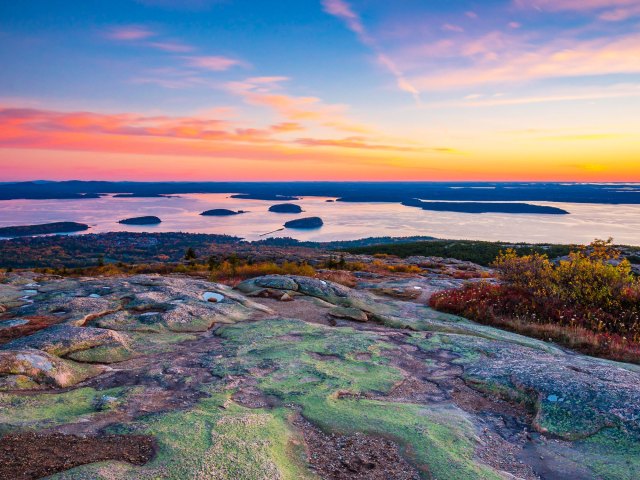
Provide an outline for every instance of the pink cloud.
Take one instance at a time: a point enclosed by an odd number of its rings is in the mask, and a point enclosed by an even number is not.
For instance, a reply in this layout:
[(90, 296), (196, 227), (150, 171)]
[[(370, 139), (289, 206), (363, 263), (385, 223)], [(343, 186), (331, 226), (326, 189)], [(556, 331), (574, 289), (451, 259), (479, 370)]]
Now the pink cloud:
[(445, 70), (413, 77), (411, 82), (421, 88), (448, 89), (484, 84), (494, 84), (524, 82), (537, 79), (631, 73), (640, 73), (640, 33), (614, 38), (603, 38), (585, 41), (577, 41), (570, 39), (559, 39), (533, 49), (524, 42), (519, 45), (501, 46), (498, 40), (505, 37), (496, 37), (490, 42), (485, 41), (456, 46), (456, 54), (467, 56), (471, 66)]
[(460, 33), (464, 32), (463, 28), (459, 26), (447, 23), (442, 25), (441, 29), (444, 31)]
[(131, 41), (147, 39), (156, 35), (156, 33), (144, 26), (129, 25), (127, 26), (112, 27), (107, 33), (107, 37), (111, 39), (123, 41)]
[(245, 62), (232, 58), (221, 56), (193, 56), (185, 58), (188, 66), (214, 71), (225, 71), (238, 66), (246, 66)]

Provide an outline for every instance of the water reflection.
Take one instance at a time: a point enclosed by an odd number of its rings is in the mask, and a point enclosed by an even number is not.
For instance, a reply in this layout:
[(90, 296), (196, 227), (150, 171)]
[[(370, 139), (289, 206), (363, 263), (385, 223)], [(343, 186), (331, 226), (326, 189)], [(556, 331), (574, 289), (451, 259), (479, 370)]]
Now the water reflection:
[[(537, 204), (555, 206), (570, 211), (570, 215), (474, 214), (448, 212), (431, 212), (392, 203), (355, 203), (327, 202), (327, 198), (307, 197), (295, 202), (305, 210), (299, 214), (268, 213), (269, 206), (280, 202), (229, 198), (231, 194), (190, 194), (172, 198), (105, 198), (78, 200), (20, 200), (0, 201), (0, 226), (72, 221), (91, 224), (90, 233), (117, 231), (150, 232), (170, 232), (174, 231), (236, 235), (250, 240), (288, 236), (302, 240), (321, 241), (356, 239), (373, 236), (403, 236), (426, 235), (444, 238), (535, 242), (584, 243), (596, 238), (614, 237), (617, 243), (640, 245), (640, 205), (608, 205), (535, 202)], [(279, 230), (285, 222), (293, 218), (320, 216), (324, 221), (323, 228), (312, 230)], [(156, 226), (134, 226), (118, 224), (120, 219), (156, 214), (163, 222)], [(248, 213), (227, 217), (204, 217), (199, 213), (216, 208), (247, 211)], [(264, 237), (260, 235), (277, 231)]]

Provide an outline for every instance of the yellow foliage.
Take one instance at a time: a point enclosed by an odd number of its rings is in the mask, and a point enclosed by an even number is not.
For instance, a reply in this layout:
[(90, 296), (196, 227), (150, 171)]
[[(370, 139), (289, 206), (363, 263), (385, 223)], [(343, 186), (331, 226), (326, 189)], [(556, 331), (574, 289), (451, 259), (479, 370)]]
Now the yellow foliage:
[(535, 253), (530, 255), (519, 257), (513, 249), (501, 252), (494, 264), (504, 282), (512, 286), (530, 291), (537, 296), (552, 296), (568, 303), (580, 305), (584, 307), (596, 307), (608, 310), (619, 307), (622, 300), (631, 292), (637, 291), (640, 285), (632, 274), (631, 265), (626, 259), (619, 262), (619, 252), (613, 248), (610, 240), (597, 240), (588, 246), (584, 246), (569, 254), (568, 259), (562, 260), (556, 265), (549, 261), (548, 256)]

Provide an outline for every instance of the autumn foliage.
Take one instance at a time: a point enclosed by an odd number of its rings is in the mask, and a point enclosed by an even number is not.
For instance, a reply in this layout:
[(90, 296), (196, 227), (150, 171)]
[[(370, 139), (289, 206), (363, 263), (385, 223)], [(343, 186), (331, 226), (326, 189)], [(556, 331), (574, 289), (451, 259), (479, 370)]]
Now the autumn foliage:
[(550, 339), (587, 353), (620, 360), (640, 362), (640, 282), (634, 277), (628, 260), (620, 260), (620, 254), (611, 246), (611, 241), (597, 240), (588, 246), (579, 247), (557, 263), (551, 262), (547, 256), (537, 253), (520, 257), (512, 250), (501, 252), (494, 264), (500, 280), (498, 284), (481, 283), (469, 284), (462, 288), (440, 292), (431, 298), (430, 305), (436, 309), (464, 316), (479, 322), (496, 326), (544, 339)]

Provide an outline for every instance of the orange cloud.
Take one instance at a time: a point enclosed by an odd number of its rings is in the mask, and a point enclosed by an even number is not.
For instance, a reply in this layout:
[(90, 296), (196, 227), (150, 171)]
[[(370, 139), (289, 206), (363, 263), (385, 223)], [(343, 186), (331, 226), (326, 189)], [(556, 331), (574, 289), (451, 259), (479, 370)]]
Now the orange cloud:
[(227, 90), (232, 93), (241, 97), (249, 105), (266, 107), (274, 111), (282, 118), (291, 123), (310, 122), (322, 126), (338, 130), (354, 133), (372, 132), (370, 127), (350, 121), (345, 115), (347, 109), (346, 105), (328, 104), (324, 103), (320, 98), (295, 96), (281, 92), (282, 88), (281, 83), (290, 80), (286, 77), (254, 77), (237, 82), (230, 82), (226, 84)]
[[(155, 155), (210, 156), (229, 158), (248, 158), (268, 160), (287, 158), (316, 158), (332, 162), (347, 158), (361, 162), (381, 161), (382, 157), (375, 156), (383, 151), (416, 152), (424, 150), (413, 147), (374, 144), (361, 137), (333, 140), (307, 138), (295, 140), (285, 140), (277, 136), (281, 134), (302, 130), (303, 126), (293, 122), (279, 123), (266, 128), (239, 127), (223, 120), (194, 118), (189, 117), (145, 116), (130, 113), (116, 114), (104, 114), (89, 112), (59, 112), (48, 110), (9, 108), (0, 109), (0, 147), (9, 148), (107, 152), (111, 153)], [(331, 154), (310, 147), (319, 146), (332, 147), (336, 152)]]
[(409, 152), (423, 152), (427, 149), (422, 148), (377, 144), (368, 143), (363, 137), (350, 137), (349, 138), (339, 139), (325, 139), (303, 138), (297, 139), (296, 142), (301, 145), (323, 147), (335, 147), (355, 149), (360, 149), (386, 151)]

